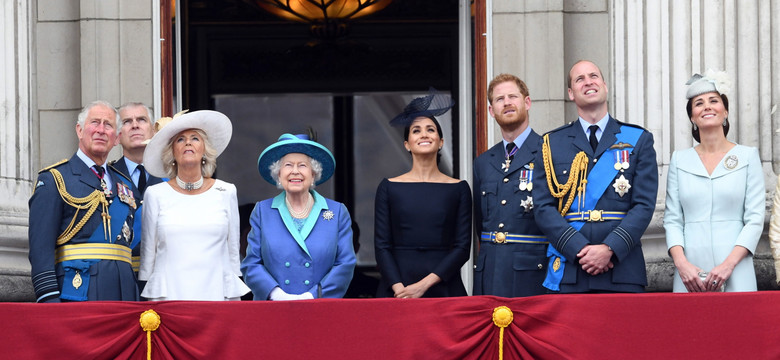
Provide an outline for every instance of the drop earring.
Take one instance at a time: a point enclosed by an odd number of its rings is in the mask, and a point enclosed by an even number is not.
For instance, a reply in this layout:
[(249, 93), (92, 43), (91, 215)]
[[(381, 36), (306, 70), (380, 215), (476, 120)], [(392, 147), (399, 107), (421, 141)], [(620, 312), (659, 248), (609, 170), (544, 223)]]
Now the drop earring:
[(724, 122), (723, 122), (722, 126), (725, 127), (728, 125), (728, 118), (724, 118)]
[(203, 166), (204, 165), (206, 164), (206, 160), (205, 157), (203, 157), (201, 162)]
[(696, 131), (698, 130), (698, 128), (696, 124), (694, 122), (693, 125), (693, 130)]

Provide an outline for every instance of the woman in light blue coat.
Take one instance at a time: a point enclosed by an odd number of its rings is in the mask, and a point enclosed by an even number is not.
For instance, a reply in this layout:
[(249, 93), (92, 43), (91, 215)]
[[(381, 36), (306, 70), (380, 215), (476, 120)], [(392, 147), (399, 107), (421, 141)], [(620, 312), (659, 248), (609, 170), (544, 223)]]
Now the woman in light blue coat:
[(257, 203), (250, 217), (251, 230), (248, 236), (247, 254), (241, 265), (241, 271), (256, 300), (293, 300), (322, 298), (340, 298), (344, 296), (352, 278), (356, 260), (352, 242), (351, 218), (345, 206), (338, 202), (325, 198), (312, 189), (332, 176), (335, 168), (335, 159), (325, 147), (301, 135), (283, 134), (278, 141), (265, 149), (258, 159), (258, 169), (264, 179), (284, 190), (278, 196)]
[(762, 168), (757, 148), (732, 143), (726, 138), (729, 128), (727, 95), (729, 83), (726, 73), (709, 71), (703, 76), (696, 74), (689, 82), (687, 111), (692, 125), (693, 138), (700, 144), (692, 148), (674, 152), (669, 166), (664, 224), (668, 249), (676, 267), (673, 288), (674, 292), (733, 291), (755, 291), (757, 287), (753, 263), (753, 254), (762, 232), (765, 209), (765, 192)]

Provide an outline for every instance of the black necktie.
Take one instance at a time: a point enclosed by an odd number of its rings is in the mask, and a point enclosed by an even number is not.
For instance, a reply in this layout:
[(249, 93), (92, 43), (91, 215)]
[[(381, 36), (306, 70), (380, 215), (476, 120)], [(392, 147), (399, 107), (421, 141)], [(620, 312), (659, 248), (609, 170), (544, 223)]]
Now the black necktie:
[(598, 145), (598, 140), (596, 136), (596, 131), (599, 129), (597, 125), (591, 125), (589, 128), (590, 132), (589, 141), (593, 151), (595, 152), (596, 149)]
[(138, 180), (137, 187), (140, 193), (143, 194), (147, 185), (146, 173), (143, 165), (138, 165), (136, 169), (140, 170), (139, 171), (139, 176)]
[(508, 142), (506, 146), (506, 155), (507, 159), (512, 160), (514, 156), (513, 150), (517, 147), (516, 146), (514, 142)]
[(104, 168), (101, 166), (97, 165), (93, 165), (93, 168), (99, 178), (102, 182), (104, 175)]

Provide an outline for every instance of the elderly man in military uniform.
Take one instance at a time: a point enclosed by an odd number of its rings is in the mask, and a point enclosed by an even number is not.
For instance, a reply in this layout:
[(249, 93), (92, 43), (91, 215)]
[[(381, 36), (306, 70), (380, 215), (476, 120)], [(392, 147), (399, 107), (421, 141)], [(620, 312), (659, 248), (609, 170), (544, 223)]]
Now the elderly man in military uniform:
[[(123, 105), (118, 109), (119, 119), (118, 136), (124, 155), (110, 164), (115, 170), (130, 178), (138, 190), (139, 197), (136, 201), (140, 209), (145, 189), (149, 186), (161, 183), (161, 179), (147, 173), (143, 165), (143, 155), (148, 141), (154, 134), (153, 123), (150, 110), (147, 106), (139, 102), (131, 102)], [(131, 246), (133, 253), (132, 259), (134, 272), (138, 272), (140, 265), (140, 252), (141, 216), (142, 210), (136, 213), (140, 216), (134, 220), (134, 233), (137, 234)]]
[(474, 274), (474, 295), (493, 295), (507, 297), (516, 297), (543, 294), (547, 291), (542, 285), (545, 275), (547, 240), (535, 223), (533, 213), (534, 201), (531, 192), (533, 188), (532, 178), (535, 167), (534, 162), (540, 155), (541, 137), (530, 128), (528, 117), (531, 101), (526, 84), (514, 75), (502, 74), (491, 80), (488, 90), (489, 111), (500, 127), (503, 140), (475, 159), (473, 180), (474, 198), (474, 213), (479, 249)]
[(105, 300), (139, 300), (139, 294), (131, 264), (131, 245), (133, 238), (133, 225), (137, 204), (137, 191), (131, 180), (106, 165), (108, 152), (117, 144), (117, 112), (108, 102), (96, 101), (86, 106), (78, 116), (76, 131), (80, 146), (72, 158), (40, 170), (33, 194), (29, 201), (29, 255), (32, 279), (38, 302)]
[(620, 122), (609, 115), (607, 104), (608, 90), (600, 69), (591, 61), (579, 61), (569, 71), (568, 97), (576, 104), (579, 119), (550, 132), (543, 137), (542, 156), (537, 158), (534, 177), (535, 219), (551, 243), (548, 249), (548, 272), (544, 285), (553, 292), (574, 293), (642, 292), (647, 283), (645, 264), (640, 240), (653, 215), (656, 201), (658, 181), (657, 166), (652, 134), (639, 126)]

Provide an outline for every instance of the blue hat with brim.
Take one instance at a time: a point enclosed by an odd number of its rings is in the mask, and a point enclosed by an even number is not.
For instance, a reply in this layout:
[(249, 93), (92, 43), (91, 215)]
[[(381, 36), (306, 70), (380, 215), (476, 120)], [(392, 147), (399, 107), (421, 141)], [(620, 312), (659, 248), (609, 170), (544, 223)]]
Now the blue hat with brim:
[(265, 180), (273, 185), (276, 185), (269, 168), (274, 162), (291, 153), (302, 153), (321, 163), (322, 167), (322, 172), (321, 177), (315, 184), (320, 185), (329, 179), (333, 175), (335, 168), (335, 159), (330, 151), (322, 145), (314, 141), (309, 140), (308, 136), (303, 134), (295, 135), (287, 133), (280, 136), (277, 142), (267, 147), (261, 154), (258, 159), (258, 171)]

